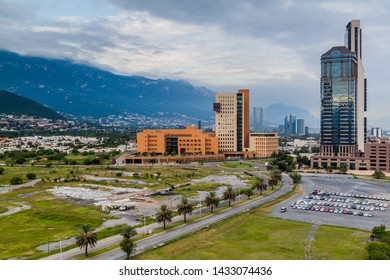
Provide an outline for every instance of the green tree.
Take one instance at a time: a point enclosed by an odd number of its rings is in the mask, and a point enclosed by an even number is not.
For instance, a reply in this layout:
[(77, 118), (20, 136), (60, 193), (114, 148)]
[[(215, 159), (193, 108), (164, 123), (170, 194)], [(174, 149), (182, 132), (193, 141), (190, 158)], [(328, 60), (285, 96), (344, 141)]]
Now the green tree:
[(80, 248), (81, 249), (85, 248), (85, 255), (88, 256), (88, 247), (94, 247), (96, 244), (98, 239), (97, 237), (97, 233), (93, 232), (92, 233), (91, 226), (88, 224), (83, 224), (81, 227), (81, 232), (76, 237), (76, 243)]
[(0, 167), (0, 175), (4, 173), (5, 169), (2, 167)]
[(341, 163), (339, 169), (341, 173), (345, 174), (348, 170), (348, 165), (344, 163)]
[(387, 243), (379, 242), (370, 242), (366, 247), (367, 252), (368, 250), (368, 259), (373, 260), (389, 260), (390, 258), (390, 247)]
[(385, 174), (380, 170), (375, 170), (373, 174), (371, 175), (376, 179), (380, 179), (385, 178)]
[(382, 241), (386, 234), (386, 226), (382, 224), (379, 226), (377, 226), (373, 227), (371, 237), (375, 242), (375, 239), (379, 239), (377, 240)]
[(228, 200), (228, 202), (229, 208), (231, 205), (231, 201), (234, 201), (236, 198), (236, 194), (233, 190), (231, 186), (230, 186), (224, 191), (223, 195), (223, 199)]
[(193, 204), (188, 202), (188, 200), (186, 197), (182, 197), (182, 198), (181, 202), (177, 205), (177, 212), (179, 215), (183, 215), (184, 221), (185, 222), (186, 222), (186, 218), (187, 214), (192, 214), (193, 210)]
[(206, 196), (205, 201), (206, 205), (211, 208), (210, 209), (211, 213), (213, 213), (214, 206), (217, 207), (218, 207), (220, 200), (216, 195), (216, 192), (212, 191), (213, 192), (208, 192), (210, 193)]
[(249, 201), (250, 198), (254, 193), (252, 188), (246, 188), (248, 189), (244, 189), (243, 192), (247, 197)]
[(161, 204), (160, 210), (157, 212), (156, 217), (158, 223), (163, 223), (163, 228), (166, 229), (166, 223), (168, 223), (172, 222), (173, 212), (173, 211), (168, 208), (167, 205), (163, 204), (162, 206)]
[(120, 246), (123, 252), (124, 251), (126, 253), (127, 257), (128, 260), (133, 252), (134, 253), (136, 246), (131, 238), (136, 235), (136, 231), (133, 227), (129, 226), (128, 226), (124, 228), (121, 234), (123, 238), (124, 239), (120, 242)]
[(264, 179), (260, 177), (256, 177), (256, 179), (253, 185), (253, 189), (254, 188), (260, 191), (260, 195), (262, 195), (263, 187), (264, 183)]
[(10, 180), (10, 184), (13, 185), (18, 185), (23, 183), (23, 179), (21, 177), (17, 176), (16, 177), (12, 177)]
[(132, 241), (134, 240), (130, 239), (124, 238), (120, 243), (121, 250), (125, 252), (126, 254), (126, 259), (129, 259), (131, 255), (132, 254), (134, 253), (136, 249), (136, 244)]
[(298, 173), (294, 172), (292, 173), (290, 173), (289, 176), (293, 181), (294, 184), (299, 184), (301, 181), (302, 176)]

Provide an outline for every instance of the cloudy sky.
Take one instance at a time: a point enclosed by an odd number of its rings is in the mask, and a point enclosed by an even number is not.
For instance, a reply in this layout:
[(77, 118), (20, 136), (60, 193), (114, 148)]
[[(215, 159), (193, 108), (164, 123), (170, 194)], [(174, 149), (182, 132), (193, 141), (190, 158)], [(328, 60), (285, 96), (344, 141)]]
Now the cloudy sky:
[(240, 88), (249, 88), (251, 92), (251, 106), (266, 107), (272, 103), (280, 102), (305, 108), (319, 116), (319, 90), (320, 56), (333, 46), (344, 44), (345, 25), (352, 19), (360, 19), (363, 32), (363, 61), (368, 82), (368, 116), (370, 121), (390, 114), (389, 78), (390, 48), (390, 1), (372, 0), (340, 0), (322, 1), (300, 0), (81, 0), (54, 1), (50, 0), (0, 0), (0, 48), (18, 53), (54, 58), (66, 58), (96, 66), (116, 73), (128, 75), (141, 75), (152, 78), (186, 79), (198, 86), (205, 86), (215, 91), (234, 91)]

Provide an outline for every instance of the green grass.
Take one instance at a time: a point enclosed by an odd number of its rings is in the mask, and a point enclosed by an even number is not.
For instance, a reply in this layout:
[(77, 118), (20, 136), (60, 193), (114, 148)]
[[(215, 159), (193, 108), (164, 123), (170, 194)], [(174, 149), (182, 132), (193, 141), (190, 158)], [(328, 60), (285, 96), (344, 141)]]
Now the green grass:
[(237, 162), (227, 162), (219, 164), (219, 166), (229, 168), (241, 168), (243, 169), (248, 168), (252, 168), (253, 166), (252, 164)]
[[(50, 196), (46, 194), (38, 194), (23, 201), (32, 207), (30, 210), (20, 212), (7, 216), (0, 217), (0, 234), (1, 238), (0, 249), (0, 259), (7, 259), (11, 258), (28, 259), (34, 258), (41, 253), (35, 249), (38, 245), (47, 243), (49, 238), (50, 242), (57, 241), (54, 235), (60, 235), (63, 239), (77, 235), (81, 224), (88, 223), (94, 228), (100, 225), (103, 221), (107, 214), (100, 211), (93, 207), (73, 205), (60, 200), (54, 199)], [(9, 197), (23, 193), (22, 191), (9, 194)]]
[(7, 212), (8, 210), (8, 208), (1, 206), (0, 207), (0, 214), (3, 213)]
[[(143, 259), (147, 260), (160, 259), (174, 259), (185, 260), (196, 259), (211, 260), (248, 259), (253, 260), (257, 259), (274, 260), (298, 260), (305, 259), (305, 252), (306, 238), (311, 228), (311, 224), (299, 222), (282, 220), (263, 216), (257, 210), (224, 221), (216, 225), (158, 248), (134, 257), (134, 259)], [(311, 245), (311, 259), (366, 259), (365, 242), (369, 235), (368, 232), (350, 229), (324, 226), (320, 226)]]
[(202, 183), (198, 183), (191, 185), (175, 189), (174, 192), (176, 194), (182, 195), (187, 197), (194, 196), (198, 195), (198, 191), (214, 191), (219, 187), (228, 185), (229, 184), (216, 183), (204, 182), (200, 182)]

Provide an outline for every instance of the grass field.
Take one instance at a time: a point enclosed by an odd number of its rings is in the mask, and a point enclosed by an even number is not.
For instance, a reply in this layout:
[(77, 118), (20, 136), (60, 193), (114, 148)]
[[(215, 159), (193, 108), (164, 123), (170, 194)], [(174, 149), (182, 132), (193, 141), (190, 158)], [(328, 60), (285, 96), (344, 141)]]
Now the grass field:
[(244, 168), (242, 169), (248, 168), (252, 168), (253, 166), (252, 164), (237, 162), (225, 162), (227, 163), (223, 163), (219, 164), (219, 166), (229, 168)]
[[(306, 259), (305, 249), (308, 245), (306, 239), (311, 229), (311, 224), (266, 217), (258, 214), (262, 211), (258, 210), (252, 213), (247, 213), (227, 220), (215, 226), (202, 230), (197, 233), (135, 257), (134, 259), (173, 259), (188, 260), (195, 259), (210, 260), (253, 259), (278, 260), (297, 260)], [(324, 226), (320, 226), (314, 234), (314, 239), (310, 245), (310, 253), (311, 259), (347, 259), (358, 260), (367, 258), (367, 254), (364, 249), (366, 240), (371, 233), (358, 230)]]

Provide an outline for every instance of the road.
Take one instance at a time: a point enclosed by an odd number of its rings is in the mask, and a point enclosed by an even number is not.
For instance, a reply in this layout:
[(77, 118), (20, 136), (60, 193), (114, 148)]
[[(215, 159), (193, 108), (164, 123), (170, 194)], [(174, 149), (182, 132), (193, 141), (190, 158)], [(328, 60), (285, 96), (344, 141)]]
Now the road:
[[(137, 248), (136, 255), (150, 248), (159, 246), (172, 240), (194, 232), (228, 218), (259, 206), (264, 203), (272, 200), (290, 191), (292, 187), (291, 180), (287, 175), (283, 174), (283, 180), (280, 188), (274, 192), (266, 196), (262, 196), (248, 201), (240, 205), (229, 208), (225, 210), (175, 228), (149, 237), (136, 242)], [(95, 260), (108, 260), (123, 259), (125, 256), (124, 252), (119, 248), (118, 248), (91, 258)], [(119, 244), (122, 238), (119, 234), (102, 240), (99, 240), (97, 246), (89, 249), (89, 252), (93, 252), (115, 244)], [(62, 259), (73, 259), (83, 254), (85, 251), (75, 248), (62, 253)], [(162, 227), (156, 223), (137, 229), (138, 233), (140, 233)], [(61, 254), (54, 254), (43, 259), (57, 260), (61, 259)], [(183, 218), (178, 216), (173, 218), (173, 222), (181, 220)], [(201, 208), (202, 213), (209, 211), (208, 208)], [(198, 212), (194, 212), (193, 216), (199, 214)]]

